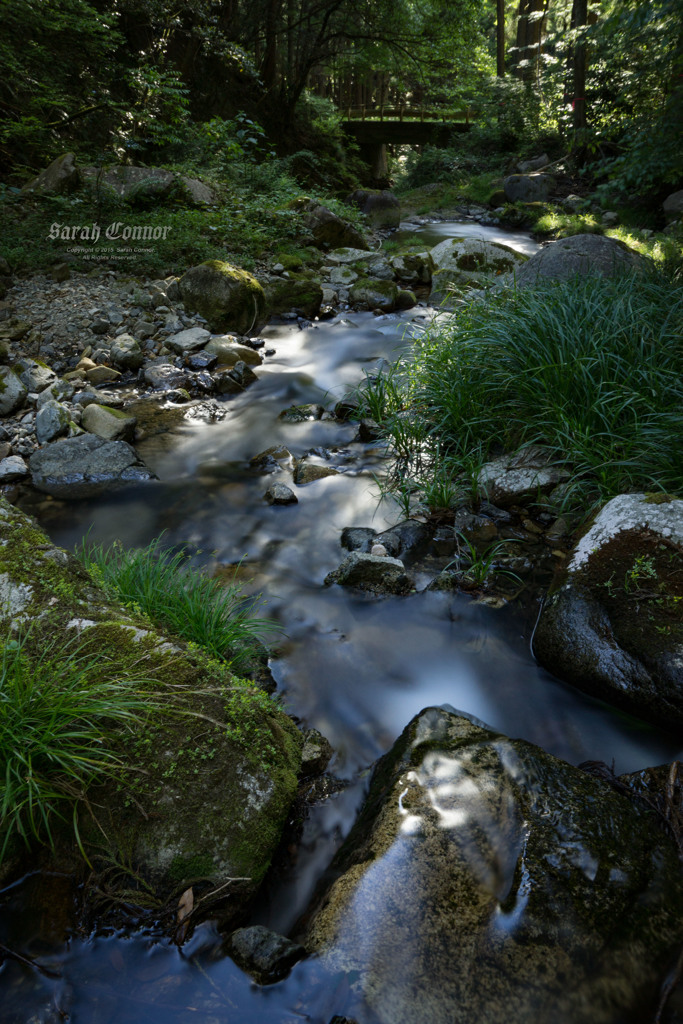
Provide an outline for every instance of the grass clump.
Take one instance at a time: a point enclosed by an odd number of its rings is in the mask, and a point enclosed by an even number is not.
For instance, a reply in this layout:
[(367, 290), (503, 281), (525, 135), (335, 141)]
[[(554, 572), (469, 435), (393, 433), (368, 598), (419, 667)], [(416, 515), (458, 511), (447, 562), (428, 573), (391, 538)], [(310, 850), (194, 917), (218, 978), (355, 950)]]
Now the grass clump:
[(0, 800), (3, 840), (0, 855), (1, 862), (11, 841), (18, 837), (28, 845), (33, 838), (54, 846), (54, 823), (72, 818), (76, 839), (80, 842), (75, 811), (90, 782), (120, 775), (125, 765), (109, 743), (113, 731), (127, 730), (140, 725), (150, 709), (150, 697), (141, 690), (142, 681), (120, 673), (110, 660), (86, 650), (79, 642), (47, 641), (38, 656), (30, 656), (27, 634), (5, 641), (0, 653)]
[(110, 547), (84, 545), (78, 555), (109, 596), (124, 603), (132, 611), (143, 614), (157, 626), (187, 641), (197, 644), (212, 658), (228, 663), (238, 670), (245, 669), (263, 648), (259, 638), (273, 631), (274, 623), (256, 615), (258, 598), (247, 599), (237, 584), (225, 585), (190, 566), (187, 555), (182, 551), (174, 553), (162, 550), (160, 537), (144, 548), (127, 551), (117, 542)]
[(657, 270), (609, 279), (596, 277), (544, 284), (472, 303), (456, 317), (438, 318), (416, 343), (414, 354), (395, 367), (390, 380), (367, 380), (364, 402), (384, 428), (398, 456), (399, 488), (410, 478), (428, 490), (429, 482), (448, 474), (472, 492), (483, 461), (536, 443), (547, 447), (551, 457), (568, 464), (573, 474), (565, 493), (565, 504), (587, 508), (618, 493), (641, 489), (683, 493), (683, 460), (675, 439), (683, 432), (683, 284)]

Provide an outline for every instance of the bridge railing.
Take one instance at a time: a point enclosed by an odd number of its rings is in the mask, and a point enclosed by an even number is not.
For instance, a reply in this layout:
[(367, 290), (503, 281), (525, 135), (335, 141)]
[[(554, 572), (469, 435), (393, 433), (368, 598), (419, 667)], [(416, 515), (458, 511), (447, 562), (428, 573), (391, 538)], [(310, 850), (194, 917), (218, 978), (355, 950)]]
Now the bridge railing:
[(347, 120), (376, 120), (383, 121), (387, 119), (402, 121), (406, 120), (419, 121), (439, 121), (443, 122), (462, 121), (469, 125), (475, 113), (471, 107), (459, 108), (431, 106), (412, 107), (408, 105), (400, 105), (396, 106), (367, 104), (356, 107), (347, 107), (344, 112)]

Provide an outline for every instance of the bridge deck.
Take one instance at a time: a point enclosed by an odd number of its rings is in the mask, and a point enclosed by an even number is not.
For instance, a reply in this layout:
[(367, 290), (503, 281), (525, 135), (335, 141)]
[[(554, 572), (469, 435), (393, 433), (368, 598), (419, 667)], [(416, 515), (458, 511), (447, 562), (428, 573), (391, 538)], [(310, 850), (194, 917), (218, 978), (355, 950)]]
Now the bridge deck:
[(394, 144), (399, 145), (419, 145), (430, 144), (444, 147), (453, 133), (461, 133), (469, 131), (471, 125), (467, 122), (451, 121), (439, 121), (360, 120), (347, 120), (342, 122), (341, 128), (360, 145)]

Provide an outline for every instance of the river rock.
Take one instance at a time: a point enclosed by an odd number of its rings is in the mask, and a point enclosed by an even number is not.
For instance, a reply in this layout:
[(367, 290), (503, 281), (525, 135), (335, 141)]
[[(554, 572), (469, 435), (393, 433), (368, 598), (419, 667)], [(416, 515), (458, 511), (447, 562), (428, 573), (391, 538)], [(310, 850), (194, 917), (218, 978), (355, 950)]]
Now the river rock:
[(61, 499), (74, 500), (92, 497), (126, 484), (154, 479), (154, 475), (138, 458), (133, 448), (123, 441), (107, 441), (88, 433), (80, 436), (59, 440), (34, 453), (29, 461), (33, 485), (39, 490)]
[(483, 465), (477, 476), (477, 486), (479, 496), (505, 509), (511, 505), (536, 501), (540, 495), (547, 494), (559, 483), (569, 478), (569, 473), (564, 466), (558, 463), (547, 450), (539, 446), (529, 446), (514, 454), (502, 456)]
[(683, 884), (675, 846), (648, 813), (602, 782), (525, 742), (510, 740), (447, 708), (428, 708), (415, 717), (375, 770), (366, 803), (350, 835), (338, 853), (299, 938), (331, 974), (350, 974), (378, 1024), (600, 1024), (651, 1019), (667, 967), (675, 961), (683, 938)]
[(45, 403), (51, 401), (69, 401), (73, 398), (75, 390), (73, 383), (60, 378), (53, 384), (49, 386), (39, 393), (37, 397), (36, 405), (39, 410)]
[(240, 968), (252, 976), (258, 984), (268, 984), (284, 979), (295, 963), (306, 955), (306, 950), (300, 945), (293, 942), (289, 939), (260, 925), (256, 925), (239, 929), (232, 933), (225, 944), (225, 950)]
[(408, 519), (402, 521), (389, 529), (376, 535), (375, 539), (376, 543), (382, 544), (391, 556), (415, 554), (427, 545), (431, 538), (430, 530), (425, 524), (415, 520)]
[[(181, 709), (187, 693), (194, 714), (165, 714), (159, 708), (128, 726), (120, 737), (117, 753), (134, 767), (118, 780), (92, 790), (89, 806), (80, 805), (78, 820), (81, 847), (88, 856), (124, 864), (145, 879), (145, 889), (161, 906), (191, 885), (196, 896), (193, 922), (202, 918), (201, 893), (205, 916), (217, 917), (223, 927), (241, 918), (263, 879), (279, 843), (296, 791), (302, 739), (292, 720), (273, 703), (196, 647), (192, 652), (115, 602), (70, 554), (53, 546), (31, 518), (0, 498), (0, 595), (0, 628), (7, 634), (19, 618), (32, 624), (23, 634), (26, 655), (36, 659), (46, 650), (58, 653), (60, 638), (88, 641), (88, 653), (81, 655), (81, 665), (96, 663), (94, 673), (111, 671), (113, 680), (133, 680), (137, 692), (163, 693)], [(68, 813), (64, 823), (51, 822), (62, 856), (67, 853), (78, 866), (82, 861)], [(25, 874), (26, 847), (16, 842), (0, 864), (0, 876)], [(130, 901), (130, 877), (124, 873), (119, 881), (112, 876), (107, 883), (111, 898)], [(51, 685), (58, 691), (61, 677), (56, 671)], [(0, 842), (5, 839), (5, 819), (0, 824)], [(236, 687), (240, 688), (239, 700), (230, 704)]]
[(350, 290), (350, 301), (355, 306), (366, 306), (370, 309), (379, 309), (385, 312), (392, 312), (396, 307), (399, 294), (399, 288), (393, 280), (381, 280), (363, 277), (358, 279), (352, 286)]
[(190, 373), (169, 363), (154, 363), (144, 368), (142, 380), (156, 390), (173, 390), (179, 388), (188, 388), (190, 383)]
[(51, 400), (41, 405), (36, 414), (35, 427), (36, 437), (40, 445), (48, 443), (67, 433), (71, 419), (68, 409), (57, 401)]
[(318, 248), (327, 247), (334, 249), (341, 247), (364, 248), (364, 239), (360, 232), (348, 221), (340, 217), (316, 200), (294, 200), (295, 208), (299, 209), (303, 216), (303, 221)]
[(176, 180), (175, 174), (165, 168), (134, 166), (115, 166), (104, 169), (91, 166), (82, 168), (81, 174), (85, 181), (92, 183), (94, 187), (99, 188), (103, 186), (134, 205), (140, 203), (158, 202), (167, 198), (171, 192)]
[(405, 253), (395, 257), (390, 261), (394, 273), (400, 282), (413, 286), (422, 285), (429, 285), (432, 280), (432, 276), (435, 265), (431, 252), (426, 251), (418, 253)]
[(287, 278), (279, 277), (270, 280), (264, 287), (268, 309), (273, 316), (294, 310), (303, 317), (315, 318), (319, 313), (323, 298), (323, 293), (321, 285), (310, 272), (299, 275), (293, 275)]
[(213, 205), (217, 203), (218, 199), (216, 194), (213, 189), (198, 179), (181, 175), (180, 180), (187, 197), (192, 204), (199, 207)]
[(549, 157), (545, 152), (538, 156), (518, 163), (517, 166), (517, 171), (521, 174), (529, 174), (530, 172), (537, 171), (549, 163)]
[(204, 348), (208, 340), (211, 337), (210, 332), (202, 328), (194, 327), (175, 334), (167, 338), (165, 342), (166, 347), (178, 355), (183, 355)]
[(389, 190), (375, 190), (357, 189), (347, 197), (347, 203), (357, 207), (366, 215), (373, 228), (378, 229), (395, 229), (399, 227), (400, 221), (400, 203), (397, 197)]
[(122, 376), (121, 372), (112, 367), (100, 364), (86, 370), (86, 377), (90, 384), (97, 385), (107, 383), (113, 383), (119, 380)]
[(529, 173), (527, 174), (516, 174), (506, 177), (503, 182), (503, 187), (507, 201), (513, 203), (520, 202), (524, 203), (545, 202), (552, 193), (556, 186), (555, 180), (551, 175), (542, 173)]
[(145, 357), (137, 339), (126, 333), (117, 336), (112, 343), (110, 350), (110, 355), (112, 360), (120, 370), (136, 371), (143, 365)]
[(258, 330), (265, 324), (267, 317), (266, 298), (262, 287), (252, 275), (225, 262), (212, 259), (188, 270), (178, 282), (183, 301), (187, 309), (198, 313), (206, 319), (212, 331), (219, 332), (233, 331), (239, 334), (246, 334)]
[(294, 471), (294, 482), (298, 485), (304, 485), (323, 478), (340, 474), (339, 470), (334, 467), (312, 463), (302, 459), (297, 462)]
[(73, 153), (66, 153), (57, 158), (32, 181), (22, 189), (27, 192), (58, 193), (71, 192), (77, 188), (80, 182), (80, 175), (75, 163), (75, 157)]
[(647, 266), (647, 260), (619, 240), (595, 234), (582, 234), (554, 241), (533, 255), (526, 263), (515, 270), (514, 281), (517, 287), (528, 287), (544, 280), (566, 280), (575, 276), (597, 275), (610, 277), (617, 273), (636, 270)]
[(326, 254), (326, 259), (330, 264), (339, 265), (354, 263), (370, 259), (377, 254), (369, 250), (350, 247), (341, 247)]
[(57, 379), (57, 374), (46, 364), (40, 361), (28, 358), (23, 358), (18, 361), (17, 366), (20, 372), (20, 378), (30, 392), (40, 393), (46, 388), (56, 383)]
[(0, 416), (7, 416), (21, 408), (26, 400), (28, 389), (21, 379), (17, 368), (11, 368), (0, 365)]
[(270, 486), (265, 493), (264, 497), (270, 505), (288, 505), (298, 503), (298, 499), (295, 493), (287, 485), (277, 483)]
[(351, 527), (347, 527), (342, 530), (340, 542), (341, 546), (351, 551), (357, 551), (369, 553), (376, 537), (376, 532), (373, 528)]
[(246, 345), (239, 344), (233, 335), (212, 337), (203, 350), (216, 355), (220, 366), (233, 366), (240, 360), (251, 366), (261, 365), (263, 361), (258, 352)]
[(0, 460), (0, 485), (18, 481), (29, 475), (29, 469), (24, 460), (21, 456), (16, 455), (9, 456)]
[(429, 300), (433, 302), (440, 300), (451, 290), (460, 286), (479, 286), (494, 282), (497, 278), (518, 268), (526, 261), (527, 257), (502, 244), (474, 238), (457, 237), (445, 240), (430, 250), (430, 254), (436, 268), (432, 276), (432, 293)]
[(282, 465), (290, 462), (292, 458), (291, 452), (284, 445), (274, 445), (253, 456), (250, 460), (250, 466), (261, 471), (267, 472), (271, 472), (281, 469)]
[(541, 663), (572, 684), (647, 719), (671, 728), (683, 725), (683, 573), (683, 500), (648, 494), (624, 494), (608, 502), (575, 547), (566, 570), (545, 605), (534, 638), (535, 651)]
[(330, 743), (317, 729), (311, 728), (304, 733), (304, 743), (301, 758), (301, 775), (304, 777), (312, 775), (319, 775), (325, 771), (333, 755), (333, 749)]
[(111, 441), (118, 440), (132, 442), (134, 438), (136, 423), (136, 417), (116, 409), (103, 405), (91, 403), (84, 410), (82, 417), (82, 425), (85, 430), (103, 439)]
[(402, 561), (396, 558), (375, 555), (355, 550), (345, 559), (336, 570), (328, 574), (324, 581), (326, 585), (337, 583), (342, 586), (352, 587), (372, 592), (402, 594), (406, 593), (411, 589), (412, 583), (406, 572)]

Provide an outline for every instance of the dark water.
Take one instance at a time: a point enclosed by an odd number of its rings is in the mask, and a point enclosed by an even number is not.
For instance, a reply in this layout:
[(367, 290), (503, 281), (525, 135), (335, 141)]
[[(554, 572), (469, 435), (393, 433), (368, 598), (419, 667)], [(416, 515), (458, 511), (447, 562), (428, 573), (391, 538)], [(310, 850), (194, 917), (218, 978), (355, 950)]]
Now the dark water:
[[(383, 600), (359, 598), (338, 587), (322, 587), (326, 574), (342, 560), (339, 534), (345, 525), (383, 529), (400, 519), (395, 507), (380, 501), (377, 481), (386, 466), (383, 449), (354, 442), (355, 427), (332, 420), (287, 424), (277, 414), (292, 403), (318, 402), (328, 408), (380, 358), (393, 358), (404, 346), (407, 320), (418, 330), (424, 311), (414, 310), (406, 317), (349, 314), (353, 326), (323, 324), (301, 331), (281, 325), (265, 332), (277, 353), (257, 370), (260, 379), (245, 394), (225, 403), (221, 422), (186, 424), (176, 435), (148, 441), (143, 456), (160, 476), (160, 483), (95, 503), (53, 505), (43, 524), (56, 542), (71, 548), (87, 533), (93, 542), (145, 544), (165, 530), (168, 544), (185, 544), (208, 567), (241, 565), (240, 572), (267, 601), (266, 611), (284, 629), (271, 667), (288, 710), (328, 736), (337, 753), (331, 769), (350, 785), (310, 813), (293, 868), (272, 884), (253, 919), (286, 934), (306, 906), (314, 885), (351, 825), (363, 796), (367, 767), (390, 746), (413, 715), (428, 705), (448, 703), (512, 737), (526, 738), (567, 761), (604, 760), (620, 773), (683, 757), (681, 745), (665, 734), (587, 697), (556, 680), (535, 663), (528, 646), (537, 608), (494, 610), (459, 596), (425, 593)], [(286, 981), (264, 988), (256, 987), (221, 951), (221, 938), (207, 923), (181, 951), (151, 934), (90, 936), (78, 934), (73, 911), (76, 902), (67, 880), (34, 875), (1, 895), (0, 942), (61, 975), (57, 980), (10, 959), (0, 968), (1, 1022), (112, 1022), (130, 1024), (326, 1021), (335, 1013), (356, 1012), (362, 1024), (372, 1024), (368, 1009), (355, 1006), (347, 982), (324, 977), (315, 959), (298, 965)], [(273, 444), (285, 444), (295, 456), (320, 447), (319, 461), (337, 466), (342, 473), (296, 489), (299, 505), (272, 508), (262, 499), (266, 487), (277, 480), (293, 485), (287, 469), (264, 477), (248, 469), (249, 458)]]

